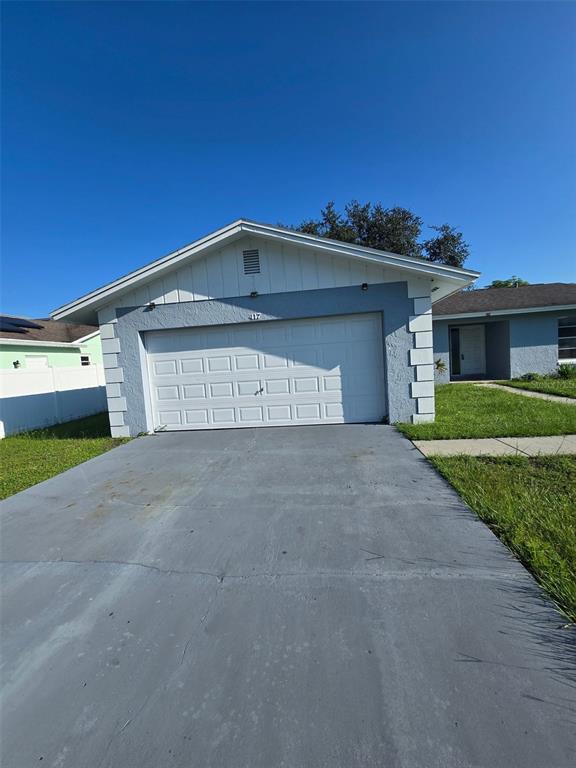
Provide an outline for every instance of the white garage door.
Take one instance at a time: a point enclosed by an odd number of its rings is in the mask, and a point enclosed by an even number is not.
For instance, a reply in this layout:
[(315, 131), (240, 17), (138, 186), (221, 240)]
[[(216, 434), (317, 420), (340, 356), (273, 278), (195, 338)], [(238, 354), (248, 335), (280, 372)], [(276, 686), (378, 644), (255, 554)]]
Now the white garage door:
[(385, 414), (383, 351), (380, 313), (329, 318), (266, 322), (204, 328), (148, 332), (146, 338), (154, 428), (170, 430), (226, 428), (231, 427), (381, 421)]

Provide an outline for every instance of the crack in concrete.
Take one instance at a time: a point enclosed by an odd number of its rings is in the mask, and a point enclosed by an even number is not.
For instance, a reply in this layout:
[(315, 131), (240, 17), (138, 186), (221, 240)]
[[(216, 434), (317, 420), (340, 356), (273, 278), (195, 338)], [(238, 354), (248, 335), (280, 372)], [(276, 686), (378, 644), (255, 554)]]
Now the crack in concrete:
[(517, 453), (519, 453), (530, 458), (531, 454), (519, 448), (517, 443), (515, 444), (511, 442), (506, 442), (517, 438), (493, 438), (498, 442), (499, 442), (508, 447), (512, 447)]
[(225, 581), (237, 581), (257, 579), (310, 578), (316, 577), (331, 578), (370, 578), (376, 580), (404, 580), (429, 578), (442, 580), (465, 579), (492, 580), (523, 580), (527, 576), (522, 573), (513, 573), (506, 569), (495, 569), (489, 570), (472, 567), (468, 568), (444, 566), (433, 568), (410, 568), (403, 570), (375, 571), (360, 571), (331, 569), (311, 571), (257, 572), (246, 574), (228, 574), (198, 570), (169, 569), (141, 562), (114, 560), (88, 560), (84, 561), (59, 559), (30, 561), (24, 560), (0, 560), (0, 565), (114, 565), (147, 569), (166, 575), (196, 576), (214, 578), (221, 584)]

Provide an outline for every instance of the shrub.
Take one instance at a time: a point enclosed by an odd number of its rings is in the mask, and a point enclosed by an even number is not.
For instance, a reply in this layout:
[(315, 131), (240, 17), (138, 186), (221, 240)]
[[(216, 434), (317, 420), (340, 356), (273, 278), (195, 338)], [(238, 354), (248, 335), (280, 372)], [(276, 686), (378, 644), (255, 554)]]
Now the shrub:
[(576, 378), (576, 365), (567, 363), (558, 363), (557, 374), (558, 378), (565, 379), (571, 379)]
[(534, 372), (528, 372), (521, 376), (519, 380), (526, 381), (538, 381), (544, 378), (544, 376), (538, 373)]
[(440, 374), (444, 374), (447, 370), (447, 366), (445, 362), (445, 361), (440, 358), (438, 358), (434, 363), (436, 371)]

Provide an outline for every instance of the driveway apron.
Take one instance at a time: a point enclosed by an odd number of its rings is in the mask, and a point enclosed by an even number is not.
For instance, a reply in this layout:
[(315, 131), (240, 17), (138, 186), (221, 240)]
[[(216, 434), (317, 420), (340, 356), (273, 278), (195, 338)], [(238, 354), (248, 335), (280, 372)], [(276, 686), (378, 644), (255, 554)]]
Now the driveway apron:
[(2, 506), (2, 765), (11, 768), (39, 765), (78, 768), (452, 768), (568, 768), (576, 763), (576, 666), (572, 631), (522, 567), (436, 473), (418, 451), (391, 426), (346, 425), (163, 434), (137, 439), (5, 501)]

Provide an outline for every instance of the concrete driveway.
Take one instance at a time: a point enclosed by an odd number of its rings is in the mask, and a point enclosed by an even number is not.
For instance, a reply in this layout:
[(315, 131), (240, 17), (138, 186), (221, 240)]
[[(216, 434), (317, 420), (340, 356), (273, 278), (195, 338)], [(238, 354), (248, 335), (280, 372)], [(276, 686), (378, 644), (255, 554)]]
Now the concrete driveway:
[(28, 768), (35, 765), (78, 768), (336, 768), (567, 767), (576, 764), (576, 719), (573, 635), (521, 566), (436, 474), (416, 450), (391, 427), (352, 425), (166, 434), (138, 439), (4, 502), (2, 515), (3, 767)]

